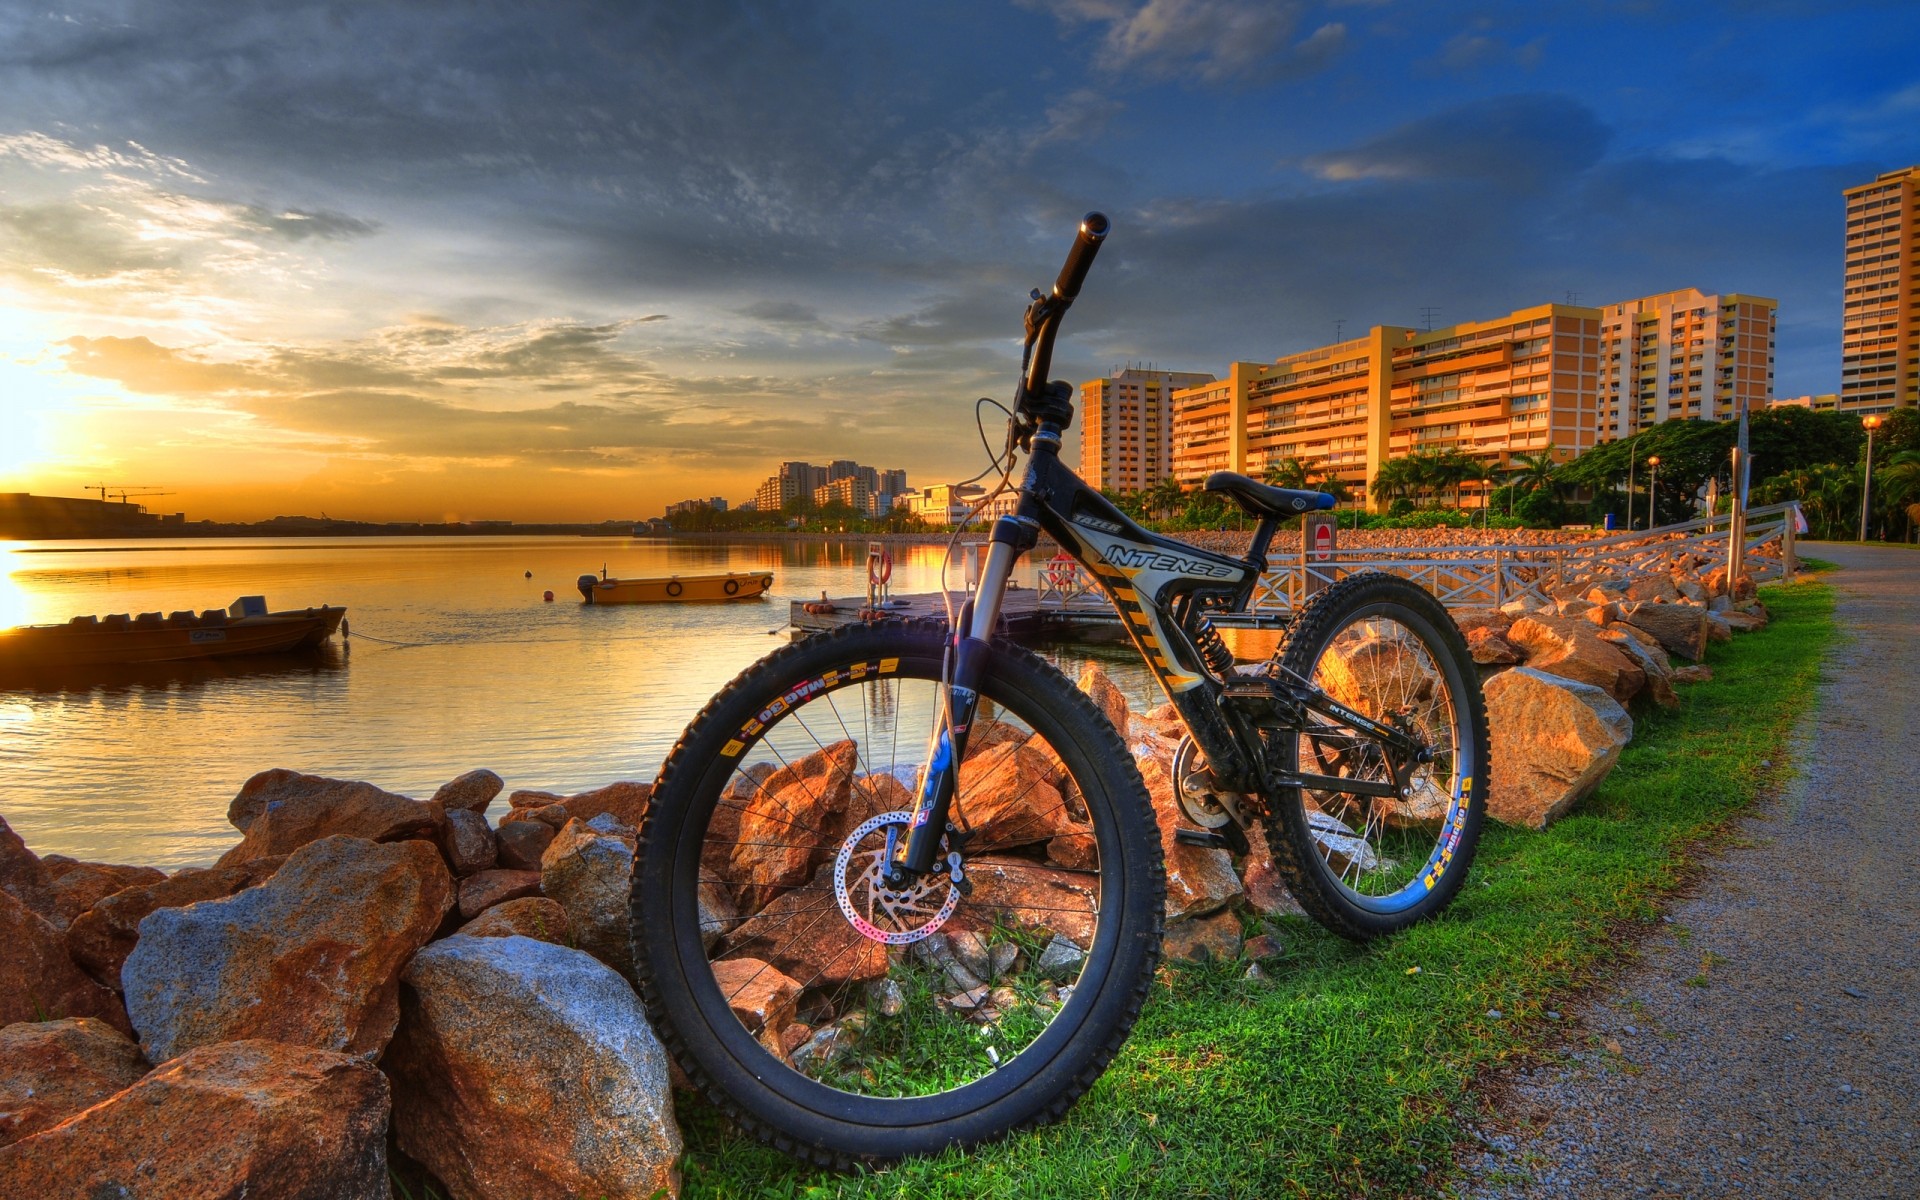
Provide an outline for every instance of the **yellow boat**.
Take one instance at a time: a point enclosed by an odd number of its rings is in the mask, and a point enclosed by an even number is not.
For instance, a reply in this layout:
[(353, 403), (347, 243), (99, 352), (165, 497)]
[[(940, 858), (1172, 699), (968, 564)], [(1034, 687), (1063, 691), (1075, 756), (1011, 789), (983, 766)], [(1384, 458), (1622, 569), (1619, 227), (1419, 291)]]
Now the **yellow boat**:
[(579, 577), (577, 585), (587, 604), (616, 604), (661, 602), (750, 600), (764, 597), (773, 583), (772, 572), (727, 573), (630, 579), (607, 578), (603, 572), (601, 576), (586, 574)]

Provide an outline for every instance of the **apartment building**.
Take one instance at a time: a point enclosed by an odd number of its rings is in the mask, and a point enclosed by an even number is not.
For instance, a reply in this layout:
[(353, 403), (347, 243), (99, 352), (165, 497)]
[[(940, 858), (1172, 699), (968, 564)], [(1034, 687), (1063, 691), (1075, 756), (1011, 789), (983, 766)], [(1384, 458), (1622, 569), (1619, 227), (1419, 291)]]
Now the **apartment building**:
[(1777, 300), (1747, 295), (1707, 295), (1696, 289), (1686, 289), (1602, 306), (1602, 345), (1600, 441), (1629, 437), (1648, 426), (1676, 418), (1723, 420), (1765, 407), (1773, 393)]
[(1815, 412), (1837, 412), (1840, 398), (1837, 393), (1803, 395), (1798, 397), (1774, 398), (1768, 402), (1768, 408), (1800, 407), (1809, 409)]
[(866, 478), (857, 472), (842, 475), (813, 490), (812, 499), (816, 507), (824, 507), (830, 504), (840, 504), (863, 516), (877, 516), (874, 494)]
[(884, 514), (892, 504), (889, 498), (908, 491), (907, 473), (899, 468), (883, 471), (848, 460), (836, 460), (825, 467), (802, 461), (782, 462), (777, 473), (761, 483), (750, 503), (756, 510), (764, 512), (778, 511), (797, 498), (806, 497), (816, 500), (822, 489), (841, 486), (833, 495), (843, 500), (854, 493), (856, 485), (846, 482), (854, 479), (861, 494), (867, 497), (864, 510), (871, 515)]
[(1874, 182), (1845, 190), (1846, 224), (1840, 411), (1862, 414), (1883, 413), (1897, 406), (1920, 404), (1920, 202), (1920, 165), (1879, 175)]
[(1175, 391), (1213, 381), (1211, 374), (1126, 367), (1080, 385), (1081, 457), (1080, 474), (1090, 486), (1118, 491), (1136, 491), (1151, 487), (1169, 474), (1172, 466), (1173, 428), (1172, 398)]
[[(1601, 312), (1593, 308), (1548, 303), (1499, 318), (1428, 331), (1377, 325), (1362, 337), (1280, 358), (1270, 365), (1233, 364), (1225, 381), (1176, 391), (1174, 443), (1180, 448), (1175, 477), (1191, 487), (1213, 470), (1229, 469), (1259, 477), (1269, 466), (1292, 457), (1345, 481), (1358, 503), (1379, 507), (1368, 486), (1383, 462), (1419, 451), (1459, 450), (1497, 470), (1506, 468), (1514, 453), (1548, 453), (1563, 461), (1594, 445), (1598, 426)], [(1477, 506), (1485, 485), (1467, 484), (1456, 501)]]

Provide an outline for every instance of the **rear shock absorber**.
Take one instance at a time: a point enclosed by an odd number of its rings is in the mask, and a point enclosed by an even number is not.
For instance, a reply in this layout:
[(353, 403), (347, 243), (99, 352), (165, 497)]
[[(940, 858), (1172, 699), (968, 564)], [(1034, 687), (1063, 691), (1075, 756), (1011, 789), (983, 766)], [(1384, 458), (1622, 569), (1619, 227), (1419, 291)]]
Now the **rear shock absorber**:
[(1208, 667), (1218, 676), (1224, 679), (1232, 676), (1235, 663), (1233, 654), (1206, 615), (1197, 615), (1192, 633), (1194, 644)]

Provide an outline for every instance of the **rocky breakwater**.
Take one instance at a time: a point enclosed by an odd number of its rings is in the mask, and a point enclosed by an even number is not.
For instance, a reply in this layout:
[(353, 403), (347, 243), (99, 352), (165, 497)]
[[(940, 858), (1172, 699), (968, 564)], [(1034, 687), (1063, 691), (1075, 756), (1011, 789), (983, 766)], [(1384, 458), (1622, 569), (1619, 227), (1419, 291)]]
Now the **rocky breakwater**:
[[(273, 769), (248, 780), (228, 812), (241, 838), (216, 866), (173, 873), (34, 856), (0, 818), (0, 1196), (49, 1197), (390, 1197), (389, 1135), (457, 1200), (678, 1194), (680, 1149), (663, 1052), (634, 995), (626, 930), (626, 878), (646, 786), (631, 784), (511, 806), (498, 830), (484, 816), (503, 784), (492, 772), (470, 772), (422, 802), (366, 784)], [(544, 829), (502, 854), (510, 824)]]

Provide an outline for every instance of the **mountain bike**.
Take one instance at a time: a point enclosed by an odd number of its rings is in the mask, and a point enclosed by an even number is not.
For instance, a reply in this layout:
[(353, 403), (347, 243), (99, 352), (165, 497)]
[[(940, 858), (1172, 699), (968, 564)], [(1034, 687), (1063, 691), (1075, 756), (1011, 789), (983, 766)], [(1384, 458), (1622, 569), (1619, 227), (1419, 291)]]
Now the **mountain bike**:
[[(1139, 1013), (1158, 962), (1166, 915), (1163, 845), (1247, 855), (1257, 832), (1299, 905), (1333, 932), (1361, 941), (1392, 933), (1445, 908), (1468, 872), (1483, 820), (1488, 735), (1477, 675), (1455, 623), (1427, 591), (1383, 572), (1354, 573), (1323, 590), (1288, 623), (1281, 649), (1265, 664), (1237, 664), (1213, 618), (1247, 611), (1282, 523), (1335, 500), (1221, 471), (1204, 482), (1257, 522), (1246, 558), (1218, 554), (1146, 531), (1060, 462), (1061, 435), (1073, 419), (1072, 386), (1047, 379), (1057, 332), (1111, 226), (1089, 213), (1051, 291), (1031, 293), (1022, 370), (1000, 466), (1003, 489), (1026, 454), (1016, 511), (995, 521), (977, 586), (949, 622), (884, 620), (839, 628), (783, 647), (740, 674), (693, 719), (661, 769), (643, 825), (631, 896), (638, 983), (652, 1021), (690, 1080), (742, 1126), (792, 1154), (826, 1165), (880, 1162), (978, 1142), (1061, 1116), (1112, 1060)], [(1051, 664), (996, 634), (1013, 567), (1045, 534), (1090, 572), (1172, 706), (1181, 734), (1168, 766), (1129, 752), (1132, 738)]]

